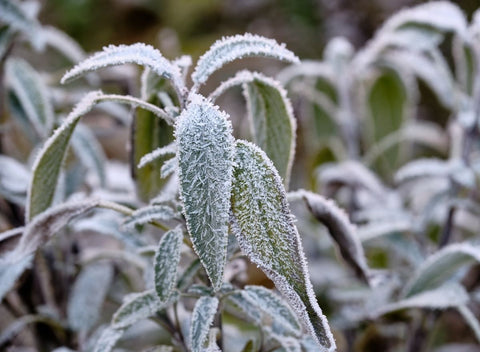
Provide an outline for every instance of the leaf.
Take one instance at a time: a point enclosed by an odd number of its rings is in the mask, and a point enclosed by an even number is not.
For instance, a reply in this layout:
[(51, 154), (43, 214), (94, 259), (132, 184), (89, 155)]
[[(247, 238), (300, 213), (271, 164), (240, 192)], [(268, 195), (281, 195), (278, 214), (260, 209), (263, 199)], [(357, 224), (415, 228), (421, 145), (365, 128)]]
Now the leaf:
[(204, 344), (208, 334), (210, 326), (212, 325), (217, 309), (219, 301), (216, 297), (205, 296), (198, 299), (196, 303), (192, 314), (190, 330), (190, 347), (193, 352), (202, 352)]
[(462, 306), (469, 301), (469, 297), (463, 286), (455, 283), (449, 283), (436, 288), (418, 293), (407, 298), (394, 303), (389, 304), (373, 312), (373, 316), (375, 317), (400, 310), (414, 308), (443, 309)]
[(350, 221), (346, 213), (341, 209), (331, 200), (326, 199), (317, 194), (303, 190), (298, 190), (295, 194), (303, 198), (314, 217), (324, 225), (328, 229), (331, 236), (340, 251), (343, 258), (354, 270), (357, 276), (362, 279), (365, 283), (369, 284), (369, 270), (361, 243), (355, 227)]
[(53, 125), (54, 119), (53, 108), (48, 95), (48, 89), (40, 75), (25, 61), (21, 59), (11, 59), (7, 61), (5, 68), (6, 82), (17, 98), (20, 103), (23, 110), (38, 134), (42, 137), (49, 135)]
[(25, 270), (31, 267), (32, 263), (33, 255), (27, 255), (25, 256), (21, 255), (17, 255), (13, 256), (13, 253), (9, 253), (11, 254), (4, 257), (5, 258), (0, 258), (0, 303), (4, 297), (13, 287), (15, 283)]
[(166, 178), (171, 175), (174, 174), (178, 167), (178, 159), (175, 157), (174, 157), (170, 159), (166, 161), (165, 161), (160, 170), (160, 177), (162, 178)]
[(475, 336), (478, 342), (480, 342), (480, 323), (474, 313), (469, 309), (467, 305), (461, 305), (457, 307), (457, 308), (460, 313), (465, 321), (470, 327), (474, 333)]
[(139, 164), (138, 162), (137, 168), (141, 168), (154, 161), (161, 157), (165, 157), (167, 155), (176, 153), (177, 147), (175, 143), (172, 143), (164, 147), (160, 147), (147, 154), (146, 154), (141, 158)]
[(180, 251), (183, 240), (183, 234), (181, 228), (177, 227), (176, 229), (166, 232), (161, 239), (157, 250), (155, 254), (154, 262), (155, 278), (155, 290), (160, 301), (160, 302), (165, 303), (173, 292), (177, 275), (178, 267), (180, 260)]
[(12, 158), (4, 155), (0, 155), (0, 195), (6, 199), (15, 203), (23, 206), (25, 202), (30, 174), (24, 165)]
[(10, 0), (0, 0), (0, 21), (23, 33), (28, 37), (32, 44), (37, 49), (42, 49), (44, 45), (44, 39), (42, 35), (41, 27), (37, 20), (32, 18), (27, 13), (16, 1)]
[(280, 45), (274, 40), (256, 35), (246, 33), (243, 35), (238, 35), (224, 38), (215, 42), (210, 48), (198, 61), (192, 76), (193, 84), (197, 87), (205, 83), (211, 74), (226, 64), (237, 59), (248, 57), (257, 56), (267, 57), (297, 64), (299, 60), (292, 52), (285, 48), (285, 45)]
[(310, 281), (300, 237), (293, 221), (293, 217), (289, 210), (285, 191), (280, 178), (273, 165), (264, 152), (254, 145), (243, 141), (237, 141), (236, 148), (236, 167), (234, 171), (234, 181), (232, 191), (232, 228), (238, 240), (241, 249), (250, 259), (254, 264), (258, 265), (275, 284), (312, 335), (323, 348), (330, 351), (335, 350), (335, 343), (326, 319), (317, 303)]
[(179, 118), (176, 128), (176, 135), (178, 146), (178, 155), (180, 190), (188, 230), (195, 250), (205, 268), (214, 288), (218, 290), (222, 283), (225, 264), (228, 238), (228, 224), (233, 165), (233, 143), (232, 128), (227, 115), (199, 96), (195, 96), (186, 109)]
[[(469, 181), (468, 179), (473, 177), (468, 175), (468, 169), (461, 160), (457, 160), (453, 159), (449, 160), (445, 160), (433, 158), (421, 158), (412, 161), (403, 166), (396, 172), (395, 179), (396, 183), (401, 183), (413, 180), (417, 178), (434, 177), (446, 178), (451, 177), (461, 183), (466, 183), (466, 184), (474, 182), (473, 180)], [(466, 178), (465, 182), (462, 182), (462, 178)]]
[(295, 139), (296, 123), (293, 114), (293, 109), (285, 91), (276, 81), (257, 73), (253, 73), (251, 82), (244, 84), (244, 93), (247, 103), (247, 110), (251, 123), (252, 131), (255, 143), (264, 151), (273, 163), (282, 178), (286, 189), (288, 187), (295, 149)]
[(50, 26), (44, 26), (42, 29), (42, 34), (45, 39), (47, 44), (62, 54), (67, 58), (73, 63), (76, 63), (84, 59), (86, 55), (84, 51), (80, 45), (72, 38), (62, 31), (54, 27)]
[(106, 327), (102, 332), (95, 344), (93, 352), (111, 352), (118, 341), (122, 337), (124, 333), (124, 329), (120, 328)]
[(67, 310), (68, 321), (69, 325), (73, 330), (87, 332), (94, 326), (100, 316), (102, 310), (102, 306), (113, 279), (113, 267), (109, 264), (95, 264), (84, 267), (73, 285), (68, 303)]
[(432, 255), (419, 267), (411, 278), (404, 287), (403, 294), (404, 297), (410, 297), (424, 291), (432, 289), (437, 287), (448, 280), (461, 268), (474, 262), (480, 262), (480, 248), (467, 243), (459, 243), (447, 246)]
[(170, 220), (176, 218), (178, 218), (178, 214), (169, 206), (165, 205), (152, 205), (150, 206), (146, 206), (134, 211), (132, 215), (126, 218), (122, 224), (125, 229), (134, 229), (138, 225), (143, 225), (156, 220)]
[(74, 67), (63, 76), (61, 83), (63, 84), (76, 79), (88, 72), (94, 71), (101, 68), (111, 66), (132, 63), (148, 67), (158, 75), (171, 81), (174, 88), (183, 95), (183, 90), (185, 89), (179, 68), (163, 57), (159, 51), (151, 46), (140, 43), (136, 43), (131, 45), (124, 45), (116, 46), (112, 45), (103, 48), (103, 51), (94, 54)]

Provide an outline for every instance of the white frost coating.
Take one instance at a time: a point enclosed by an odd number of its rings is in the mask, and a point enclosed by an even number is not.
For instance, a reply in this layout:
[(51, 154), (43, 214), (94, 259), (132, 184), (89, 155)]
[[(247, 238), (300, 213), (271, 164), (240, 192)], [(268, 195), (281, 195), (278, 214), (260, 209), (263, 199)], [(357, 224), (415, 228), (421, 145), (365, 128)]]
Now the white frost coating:
[(445, 247), (429, 257), (416, 271), (412, 278), (406, 284), (403, 291), (403, 297), (409, 297), (421, 292), (438, 287), (444, 282), (451, 278), (460, 268), (473, 262), (480, 262), (480, 247), (465, 243), (456, 243)]
[(452, 162), (447, 160), (438, 159), (432, 158), (420, 158), (410, 162), (398, 169), (395, 175), (395, 181), (397, 184), (409, 181), (410, 180), (421, 177), (447, 177), (451, 173), (452, 169)]
[(199, 299), (196, 303), (192, 314), (191, 321), (189, 338), (190, 348), (193, 352), (202, 352), (204, 343), (208, 335), (209, 329), (213, 322), (217, 309), (219, 301), (216, 297), (204, 296)]
[(194, 83), (194, 89), (207, 81), (209, 76), (224, 65), (232, 61), (246, 57), (258, 56), (262, 56), (276, 59), (292, 63), (299, 63), (299, 60), (290, 50), (286, 49), (284, 44), (278, 44), (275, 40), (256, 35), (246, 33), (243, 35), (239, 35), (223, 38), (215, 42), (205, 54), (199, 59), (192, 75), (192, 79)]
[(50, 26), (44, 26), (42, 29), (43, 35), (45, 38), (47, 44), (55, 49), (61, 53), (73, 63), (76, 63), (82, 60), (86, 57), (86, 54), (82, 48), (74, 39), (69, 36), (64, 32), (54, 27)]
[(0, 233), (0, 242), (4, 241), (8, 239), (19, 235), (23, 233), (24, 229), (24, 227), (20, 227), (12, 229)]
[(93, 352), (111, 352), (118, 341), (122, 336), (124, 332), (124, 328), (120, 328), (106, 327), (102, 332), (95, 344)]
[(228, 90), (233, 87), (246, 83), (252, 82), (254, 78), (254, 73), (247, 70), (243, 70), (238, 72), (235, 76), (230, 78), (227, 80), (222, 82), (207, 98), (214, 103), (217, 98), (223, 94)]
[(23, 164), (12, 158), (4, 155), (0, 155), (0, 194), (8, 199), (12, 201), (23, 201), (20, 203), (24, 203), (30, 177), (30, 173)]
[(178, 161), (177, 157), (174, 157), (170, 159), (165, 161), (160, 170), (160, 177), (162, 178), (166, 178), (171, 175), (177, 170), (178, 166)]
[(222, 283), (227, 251), (228, 225), (234, 154), (232, 128), (228, 116), (199, 95), (191, 95), (192, 101), (178, 118), (175, 132), (178, 148), (178, 161), (181, 199), (183, 203), (187, 226), (194, 248), (207, 272), (214, 288), (218, 290)]
[(233, 213), (231, 220), (232, 229), (237, 238), (241, 249), (250, 259), (254, 263), (260, 267), (273, 282), (299, 317), (303, 324), (321, 347), (323, 351), (335, 351), (335, 343), (326, 319), (317, 303), (310, 279), (299, 233), (293, 222), (293, 217), (289, 209), (284, 188), (281, 180), (273, 165), (264, 152), (253, 144), (245, 141), (237, 141), (237, 154), (232, 193), (232, 209)]
[(126, 218), (122, 224), (122, 227), (126, 229), (133, 229), (137, 225), (141, 225), (157, 220), (162, 220), (167, 221), (173, 219), (178, 218), (179, 214), (176, 213), (170, 206), (164, 205), (149, 205), (151, 206), (146, 206), (135, 211), (134, 211), (132, 215)]
[(158, 75), (170, 80), (180, 96), (183, 96), (185, 88), (179, 68), (163, 57), (159, 51), (151, 46), (140, 43), (129, 45), (124, 45), (116, 46), (112, 45), (103, 48), (103, 51), (94, 54), (74, 67), (63, 76), (61, 83), (63, 84), (79, 77), (88, 72), (94, 71), (100, 68), (116, 65), (120, 65), (130, 63), (134, 63), (148, 67)]
[(33, 255), (27, 255), (25, 256), (14, 251), (10, 252), (0, 259), (0, 302), (2, 301), (4, 296), (12, 289), (16, 281), (21, 275), (24, 271), (32, 266)]
[(404, 232), (412, 230), (414, 224), (411, 218), (401, 218), (397, 219), (393, 217), (389, 219), (388, 218), (378, 221), (372, 222), (366, 225), (359, 226), (357, 230), (358, 236), (361, 242), (366, 242), (377, 238), (383, 236), (398, 232)]
[(168, 145), (163, 147), (158, 148), (149, 153), (144, 155), (140, 160), (137, 166), (137, 168), (141, 168), (161, 157), (163, 157), (170, 154), (175, 154), (177, 150), (177, 146), (175, 142), (173, 142)]
[(21, 59), (11, 59), (7, 61), (5, 68), (6, 80), (7, 85), (13, 90), (26, 114), (29, 120), (41, 137), (45, 137), (50, 134), (54, 119), (53, 107), (48, 95), (48, 89), (40, 75), (25, 61)]
[(467, 305), (461, 305), (457, 307), (457, 308), (460, 313), (464, 319), (470, 327), (474, 333), (477, 340), (480, 344), (480, 323), (478, 319), (473, 312), (469, 309)]
[(320, 78), (328, 82), (333, 86), (335, 86), (336, 79), (335, 74), (330, 65), (324, 62), (317, 61), (313, 61), (305, 60), (298, 64), (289, 66), (280, 72), (276, 77), (276, 78), (281, 84), (286, 85), (290, 83), (293, 80), (300, 77)]
[(377, 317), (385, 314), (404, 309), (415, 308), (442, 309), (461, 306), (467, 303), (470, 299), (464, 287), (457, 283), (449, 283), (434, 289), (422, 292), (408, 298), (389, 304), (371, 313), (372, 317)]

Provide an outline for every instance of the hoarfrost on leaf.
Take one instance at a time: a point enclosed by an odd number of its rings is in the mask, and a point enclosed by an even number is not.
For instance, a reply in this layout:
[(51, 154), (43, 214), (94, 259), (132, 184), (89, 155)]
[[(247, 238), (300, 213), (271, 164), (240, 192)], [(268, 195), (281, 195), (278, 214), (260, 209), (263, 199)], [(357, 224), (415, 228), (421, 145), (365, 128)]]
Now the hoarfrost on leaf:
[(143, 225), (152, 222), (156, 220), (162, 220), (167, 221), (176, 218), (178, 218), (178, 214), (169, 206), (165, 205), (151, 205), (140, 208), (134, 211), (132, 215), (126, 218), (122, 224), (122, 227), (126, 229), (133, 229), (137, 225)]
[(196, 303), (191, 318), (190, 335), (190, 347), (193, 352), (202, 352), (211, 324), (212, 325), (217, 309), (219, 301), (216, 297), (206, 296), (202, 296)]

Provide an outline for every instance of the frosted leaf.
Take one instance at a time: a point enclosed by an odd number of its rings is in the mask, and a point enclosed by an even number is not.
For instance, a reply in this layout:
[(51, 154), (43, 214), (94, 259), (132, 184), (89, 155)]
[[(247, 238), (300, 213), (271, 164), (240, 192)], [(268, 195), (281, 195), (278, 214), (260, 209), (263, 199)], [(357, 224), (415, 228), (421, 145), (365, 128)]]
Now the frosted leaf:
[(289, 66), (280, 72), (276, 77), (278, 81), (285, 85), (289, 84), (293, 80), (297, 78), (307, 77), (316, 78), (320, 78), (329, 83), (333, 87), (335, 86), (336, 78), (331, 66), (327, 63), (323, 62), (305, 60), (298, 64)]
[(176, 127), (176, 135), (178, 147), (178, 155), (180, 190), (187, 226), (195, 251), (199, 257), (215, 289), (219, 289), (222, 283), (225, 264), (228, 238), (228, 224), (234, 153), (232, 129), (228, 116), (210, 103), (198, 96), (193, 100), (179, 118)]
[(124, 334), (124, 329), (120, 328), (106, 327), (102, 332), (99, 337), (94, 346), (93, 352), (111, 352), (116, 344)]
[(167, 155), (176, 153), (177, 147), (175, 143), (171, 143), (164, 147), (160, 147), (147, 154), (146, 154), (141, 158), (139, 164), (138, 162), (137, 168), (141, 168), (161, 157), (167, 156)]
[(302, 352), (302, 350), (300, 342), (297, 338), (289, 337), (291, 336), (284, 336), (276, 334), (270, 334), (269, 337), (271, 340), (275, 342), (281, 346), (281, 350), (287, 352)]
[(47, 136), (52, 128), (54, 120), (53, 108), (48, 95), (48, 89), (40, 75), (25, 61), (21, 59), (9, 59), (5, 66), (6, 83), (14, 93), (18, 99), (23, 110), (38, 134), (42, 137)]
[(62, 204), (52, 207), (36, 216), (28, 223), (17, 247), (15, 251), (24, 255), (32, 253), (39, 247), (44, 244), (75, 217), (85, 213), (98, 205), (98, 201), (94, 200), (85, 200), (76, 202), (74, 201)]
[(470, 327), (474, 333), (476, 338), (479, 343), (480, 341), (480, 323), (478, 319), (473, 312), (469, 309), (467, 305), (461, 305), (455, 308), (457, 308), (457, 309), (460, 313), (465, 321)]
[(361, 242), (365, 242), (387, 235), (399, 232), (403, 233), (412, 230), (413, 226), (412, 219), (408, 218), (395, 218), (387, 219), (389, 218), (379, 221), (375, 221), (363, 226), (359, 226), (357, 230), (358, 236)]
[(212, 325), (217, 309), (219, 301), (216, 297), (205, 296), (198, 299), (193, 310), (191, 319), (190, 332), (189, 336), (190, 348), (193, 352), (202, 352), (211, 324)]
[(69, 326), (76, 331), (88, 332), (94, 326), (98, 319), (102, 310), (102, 306), (113, 278), (113, 267), (109, 264), (95, 264), (84, 267), (73, 285), (67, 308), (67, 314)]
[(202, 350), (202, 352), (222, 352), (216, 342), (216, 338), (219, 332), (219, 329), (217, 328), (211, 328), (208, 335), (208, 340), (207, 347)]
[(33, 255), (27, 255), (15, 254), (15, 252), (10, 252), (2, 258), (0, 258), (0, 303), (4, 297), (14, 286), (17, 280), (23, 273), (27, 269), (31, 267), (33, 258)]
[(0, 155), (0, 195), (13, 202), (20, 205), (24, 206), (27, 192), (28, 183), (30, 178), (30, 173), (23, 164), (14, 159), (4, 155)]
[(164, 162), (160, 170), (160, 177), (162, 178), (166, 178), (171, 175), (177, 170), (178, 166), (178, 159), (175, 157), (174, 157)]
[(134, 63), (140, 65), (149, 67), (154, 73), (171, 81), (176, 90), (183, 95), (184, 86), (182, 77), (179, 68), (163, 57), (159, 51), (151, 46), (141, 43), (136, 43), (131, 45), (124, 45), (116, 46), (112, 45), (103, 48), (103, 51), (94, 54), (74, 67), (63, 76), (61, 83), (63, 84), (78, 78), (86, 73), (105, 67), (130, 63)]
[(465, 243), (460, 243), (456, 244), (452, 244), (443, 248), (425, 260), (406, 284), (403, 291), (403, 297), (409, 297), (424, 291), (438, 287), (443, 283), (452, 278), (459, 269), (475, 262), (480, 262), (480, 247)]
[(255, 142), (268, 156), (278, 171), (280, 176), (283, 180), (285, 187), (288, 188), (291, 169), (295, 150), (296, 134), (296, 122), (293, 115), (293, 111), (290, 100), (288, 99), (286, 91), (274, 80), (258, 73), (253, 73), (251, 82), (244, 84), (244, 93), (247, 103), (247, 109), (251, 124), (252, 132)]
[(1, 232), (0, 233), (0, 242), (4, 241), (13, 237), (20, 235), (24, 232), (24, 227), (22, 226), (23, 227), (19, 227), (8, 230)]
[(78, 124), (76, 127), (71, 139), (71, 143), (74, 151), (77, 157), (85, 167), (95, 175), (97, 183), (100, 187), (106, 187), (106, 182), (105, 165), (107, 159), (101, 145), (92, 132), (86, 125)]
[(158, 248), (155, 254), (154, 262), (155, 278), (155, 290), (159, 299), (162, 303), (166, 302), (172, 293), (174, 288), (177, 275), (179, 260), (180, 262), (180, 251), (183, 239), (183, 234), (181, 228), (176, 228), (165, 233), (160, 241)]
[(437, 288), (419, 293), (394, 303), (388, 304), (373, 312), (372, 316), (376, 317), (382, 315), (400, 310), (414, 308), (443, 309), (460, 306), (465, 304), (469, 301), (469, 297), (464, 287), (456, 283), (451, 283), (449, 284), (445, 284)]
[(185, 290), (191, 283), (199, 270), (200, 270), (201, 266), (201, 261), (197, 258), (192, 261), (189, 265), (183, 272), (179, 278), (177, 284), (177, 289), (181, 291)]
[(253, 303), (249, 296), (247, 296), (246, 292), (242, 290), (243, 291), (234, 292), (227, 295), (225, 302), (227, 303), (225, 307), (226, 310), (234, 315), (239, 317), (244, 320), (253, 322), (259, 326), (261, 326), (262, 322), (262, 315), (257, 305)]
[(279, 333), (288, 334), (299, 337), (301, 335), (302, 331), (301, 327), (296, 317), (288, 305), (285, 304), (284, 301), (270, 290), (260, 286), (245, 286), (243, 293), (253, 306), (267, 315), (272, 319), (273, 325), (272, 330)]
[(345, 211), (337, 206), (333, 200), (326, 199), (320, 195), (304, 190), (299, 190), (290, 194), (293, 196), (298, 196), (303, 198), (314, 217), (326, 227), (345, 261), (353, 268), (357, 276), (368, 284), (369, 282), (369, 270), (363, 248), (358, 235), (356, 227), (350, 221)]
[(64, 32), (54, 27), (50, 26), (44, 26), (42, 29), (42, 33), (45, 39), (47, 44), (62, 54), (67, 58), (73, 63), (76, 63), (82, 60), (86, 57), (86, 54), (82, 48), (74, 39), (69, 36)]
[(398, 169), (395, 175), (395, 181), (397, 184), (409, 181), (416, 178), (425, 177), (448, 177), (452, 169), (452, 163), (446, 160), (430, 158), (420, 158), (422, 159), (417, 159), (410, 162)]
[(36, 19), (32, 18), (22, 6), (19, 6), (18, 2), (11, 0), (0, 0), (0, 23), (4, 23), (23, 33), (28, 37), (32, 44), (37, 49), (43, 49), (45, 40), (42, 35), (41, 26)]
[(258, 265), (273, 282), (286, 299), (304, 325), (324, 350), (333, 351), (335, 347), (335, 343), (326, 319), (317, 303), (310, 281), (300, 237), (293, 221), (293, 217), (289, 209), (284, 188), (281, 180), (272, 163), (261, 149), (250, 143), (243, 141), (236, 141), (236, 167), (234, 171), (234, 181), (232, 191), (232, 228), (242, 250), (254, 264)]
[(248, 33), (224, 38), (215, 42), (210, 48), (198, 61), (192, 76), (192, 80), (197, 87), (206, 82), (210, 75), (227, 63), (239, 59), (247, 57), (263, 56), (292, 63), (298, 63), (299, 59), (283, 45), (278, 44), (275, 40)]
[[(116, 329), (122, 328), (126, 328), (140, 321), (155, 315), (159, 311), (165, 308), (170, 302), (164, 303), (160, 302), (154, 289), (138, 293), (130, 294), (126, 296), (122, 305), (115, 313), (112, 318), (111, 326)], [(173, 295), (170, 299), (174, 300), (179, 297), (177, 295)]]
[(243, 70), (239, 72), (234, 76), (222, 82), (207, 98), (213, 102), (220, 96), (230, 89), (236, 86), (242, 85), (243, 83), (247, 83), (251, 82), (254, 78), (254, 73), (247, 70)]
[(149, 205), (141, 208), (133, 212), (133, 214), (125, 219), (122, 225), (126, 229), (134, 229), (138, 225), (142, 225), (159, 220), (167, 221), (173, 219), (178, 218), (178, 214), (169, 206), (165, 205)]

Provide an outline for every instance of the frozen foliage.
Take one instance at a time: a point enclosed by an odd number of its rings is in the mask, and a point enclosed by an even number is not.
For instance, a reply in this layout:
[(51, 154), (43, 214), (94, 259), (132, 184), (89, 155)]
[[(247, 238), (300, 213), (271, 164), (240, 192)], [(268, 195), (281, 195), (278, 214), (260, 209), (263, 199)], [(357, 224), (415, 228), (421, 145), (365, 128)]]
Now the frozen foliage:
[(108, 327), (103, 330), (98, 339), (92, 352), (108, 352), (112, 351), (115, 345), (122, 336), (125, 329)]
[(192, 314), (191, 321), (189, 338), (190, 342), (190, 349), (194, 352), (202, 352), (204, 344), (208, 334), (210, 326), (212, 325), (217, 309), (219, 301), (216, 297), (204, 296), (199, 299), (196, 303)]
[(325, 198), (317, 194), (303, 190), (297, 191), (291, 195), (303, 198), (314, 217), (324, 225), (328, 230), (334, 241), (338, 247), (343, 258), (355, 271), (356, 275), (369, 284), (369, 269), (366, 262), (364, 251), (355, 227), (348, 218), (347, 214), (332, 201)]
[(234, 152), (233, 143), (232, 128), (227, 115), (221, 112), (214, 106), (199, 96), (195, 96), (193, 100), (179, 118), (175, 130), (178, 146), (178, 157), (180, 188), (188, 230), (192, 240), (194, 248), (206, 270), (216, 290), (222, 285), (226, 256), (228, 233), (228, 223)]
[(179, 216), (170, 206), (164, 205), (152, 205), (150, 206), (143, 207), (133, 212), (133, 214), (125, 219), (122, 224), (123, 228), (130, 230), (134, 229), (138, 225), (142, 225), (153, 222), (157, 220), (161, 220), (166, 221), (176, 218)]
[(86, 55), (84, 51), (78, 43), (64, 32), (61, 31), (54, 27), (50, 26), (44, 26), (42, 29), (42, 34), (44, 37), (47, 44), (61, 53), (73, 63), (76, 63), (84, 59)]
[(192, 76), (195, 86), (199, 86), (207, 81), (208, 77), (217, 70), (227, 63), (244, 57), (261, 56), (268, 57), (292, 63), (298, 63), (299, 59), (283, 45), (279, 45), (275, 40), (247, 33), (246, 34), (227, 37), (214, 43), (210, 48), (198, 61)]
[(416, 178), (425, 177), (437, 177), (444, 178), (449, 176), (461, 162), (458, 159), (457, 161), (453, 160), (449, 161), (438, 159), (428, 158), (430, 159), (417, 159), (408, 163), (400, 168), (396, 173), (395, 180), (397, 183), (401, 183), (409, 181)]
[(74, 283), (68, 304), (67, 313), (69, 325), (73, 330), (87, 332), (92, 328), (98, 319), (102, 310), (103, 303), (113, 278), (113, 267), (109, 264), (92, 264), (84, 268), (79, 275)]
[(317, 340), (323, 349), (331, 351), (335, 349), (335, 344), (326, 319), (319, 307), (313, 292), (299, 234), (293, 222), (293, 217), (288, 207), (285, 191), (280, 178), (272, 163), (261, 149), (250, 143), (242, 141), (236, 141), (236, 166), (234, 172), (234, 181), (232, 191), (232, 225), (241, 249), (250, 259), (254, 263), (259, 266), (274, 283), (287, 300), (308, 330)]
[(29, 255), (25, 256), (10, 256), (0, 257), (0, 303), (4, 297), (13, 287), (15, 283), (22, 273), (31, 266), (33, 257), (33, 255)]
[(111, 45), (102, 49), (104, 50), (91, 56), (77, 65), (65, 74), (61, 82), (64, 83), (75, 79), (87, 73), (104, 67), (132, 63), (148, 67), (158, 75), (170, 80), (177, 91), (183, 95), (184, 85), (179, 68), (163, 57), (159, 51), (151, 46), (140, 43), (129, 45), (123, 45), (117, 46)]
[(175, 286), (178, 266), (180, 259), (180, 250), (183, 238), (183, 234), (180, 228), (176, 228), (165, 233), (160, 241), (158, 248), (155, 254), (154, 262), (155, 276), (155, 291), (161, 303), (165, 303), (169, 298)]
[(172, 157), (174, 158), (169, 159), (166, 161), (165, 161), (160, 170), (160, 177), (162, 178), (166, 178), (171, 175), (177, 170), (178, 166), (178, 160), (176, 157)]
[(12, 90), (19, 101), (26, 115), (40, 137), (46, 137), (50, 133), (53, 126), (54, 118), (52, 105), (48, 95), (48, 91), (46, 85), (37, 72), (26, 62), (20, 59), (9, 59), (5, 66), (6, 81), (8, 86)]
[(144, 155), (140, 160), (140, 161), (136, 167), (141, 168), (161, 157), (163, 157), (167, 155), (174, 154), (176, 153), (177, 147), (175, 143), (172, 143), (164, 147), (160, 147), (147, 154)]
[(14, 159), (0, 154), (0, 195), (15, 203), (24, 206), (30, 174), (26, 167)]

